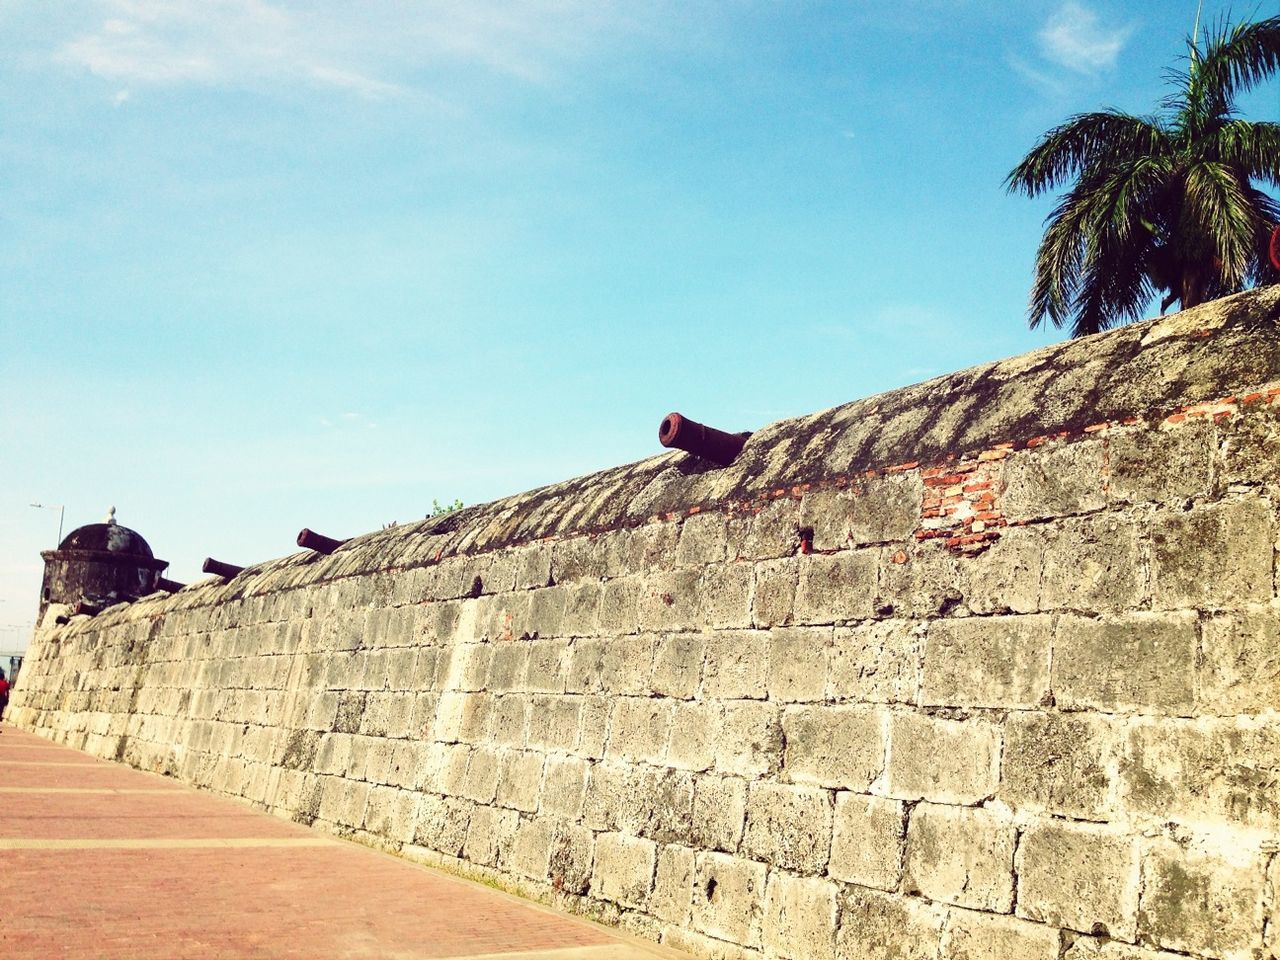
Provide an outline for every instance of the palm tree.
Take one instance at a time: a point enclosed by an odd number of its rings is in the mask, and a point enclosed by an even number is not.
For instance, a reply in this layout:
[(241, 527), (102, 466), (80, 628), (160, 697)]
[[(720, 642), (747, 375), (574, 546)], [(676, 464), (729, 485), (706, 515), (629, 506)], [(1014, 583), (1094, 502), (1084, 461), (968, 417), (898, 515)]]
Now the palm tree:
[(1046, 219), (1046, 230), (1038, 249), (1029, 307), (1030, 325), (1035, 329), (1046, 317), (1058, 328), (1070, 321), (1073, 336), (1082, 336), (1138, 318), (1157, 292), (1165, 292), (1161, 312), (1178, 300), (1184, 308), (1255, 285), (1280, 280), (1267, 255), (1267, 237), (1280, 217), (1280, 205), (1254, 184), (1256, 180), (1280, 185), (1280, 124), (1242, 120), (1235, 109), (1235, 98), (1280, 69), (1280, 16), (1257, 22), (1220, 26), (1201, 44), (1191, 36), (1185, 69), (1169, 75), (1177, 89), (1163, 100), (1161, 115), (1140, 118), (1114, 109), (1076, 115), (1047, 133), (1006, 178), (1007, 190), (1034, 196), (1075, 181)]

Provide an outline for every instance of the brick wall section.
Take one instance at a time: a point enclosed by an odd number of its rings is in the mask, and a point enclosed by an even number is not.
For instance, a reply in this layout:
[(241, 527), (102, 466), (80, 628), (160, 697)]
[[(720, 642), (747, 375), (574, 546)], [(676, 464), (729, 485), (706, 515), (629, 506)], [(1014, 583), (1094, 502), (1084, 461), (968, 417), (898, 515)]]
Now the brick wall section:
[[(977, 445), (879, 461), (831, 458), (796, 474), (797, 445), (751, 490), (671, 456), (478, 509), (460, 518), (363, 537), (327, 559), (304, 553), (260, 566), (237, 578), (127, 605), (38, 634), (10, 709), (13, 722), (65, 743), (167, 774), (308, 824), (500, 884), (710, 957), (1055, 959), (1265, 958), (1280, 952), (1276, 890), (1280, 869), (1280, 609), (1275, 571), (1280, 515), (1280, 349), (1273, 293), (1231, 308), (1271, 316), (1249, 360), (1141, 409), (1108, 405), (1106, 419), (1042, 414), (1026, 435), (988, 435)], [(1226, 327), (1194, 312), (1094, 339), (1096, 357), (1113, 341), (1182, 344), (1165, 373), (1221, 362)], [(999, 365), (1009, 376), (1039, 369), (1034, 355)], [(970, 407), (952, 392), (934, 415)]]

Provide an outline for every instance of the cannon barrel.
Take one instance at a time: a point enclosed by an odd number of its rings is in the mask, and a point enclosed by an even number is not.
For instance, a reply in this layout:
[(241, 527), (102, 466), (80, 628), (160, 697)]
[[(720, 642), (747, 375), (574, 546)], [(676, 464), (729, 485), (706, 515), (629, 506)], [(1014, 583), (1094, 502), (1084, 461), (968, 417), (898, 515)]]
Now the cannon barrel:
[(82, 600), (76, 603), (72, 611), (72, 616), (86, 615), (91, 617), (96, 615), (102, 611), (102, 606)]
[(187, 585), (167, 578), (158, 578), (156, 585), (157, 590), (168, 592), (176, 592), (184, 588)]
[(213, 574), (228, 579), (233, 578), (243, 571), (244, 567), (218, 561), (212, 558), (206, 558), (202, 566), (203, 572)]
[(331, 554), (348, 541), (340, 540), (328, 537), (315, 532), (308, 528), (303, 528), (299, 533), (297, 539), (297, 545), (305, 549), (313, 550), (322, 554)]
[(677, 448), (727, 467), (742, 449), (749, 434), (733, 434), (710, 427), (686, 417), (676, 411), (667, 415), (660, 424), (659, 439), (662, 446)]

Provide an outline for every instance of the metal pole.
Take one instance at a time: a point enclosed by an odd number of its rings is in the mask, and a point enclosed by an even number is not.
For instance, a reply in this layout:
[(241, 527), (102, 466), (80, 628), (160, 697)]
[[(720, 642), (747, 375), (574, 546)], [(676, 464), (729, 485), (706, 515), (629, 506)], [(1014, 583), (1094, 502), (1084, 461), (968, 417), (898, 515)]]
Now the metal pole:
[(65, 505), (46, 505), (39, 503), (30, 503), (30, 507), (45, 509), (59, 509), (59, 527), (57, 543), (55, 545), (55, 549), (61, 545), (63, 527), (65, 512)]

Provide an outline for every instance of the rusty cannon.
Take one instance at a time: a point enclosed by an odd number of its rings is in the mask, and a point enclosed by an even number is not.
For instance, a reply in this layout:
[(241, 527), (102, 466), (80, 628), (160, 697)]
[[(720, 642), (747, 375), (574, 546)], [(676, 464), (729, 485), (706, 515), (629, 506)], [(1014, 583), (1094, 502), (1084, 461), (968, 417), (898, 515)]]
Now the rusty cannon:
[(228, 579), (232, 579), (244, 570), (244, 567), (218, 561), (212, 558), (206, 558), (203, 563), (202, 568), (203, 572), (219, 576)]
[(303, 528), (299, 533), (296, 541), (298, 546), (304, 549), (309, 549), (327, 555), (332, 553), (348, 541), (331, 538), (315, 532), (308, 528)]
[(171, 593), (176, 592), (184, 588), (186, 584), (166, 578), (159, 578), (156, 584), (156, 589), (162, 591)]
[(662, 420), (659, 430), (659, 441), (664, 447), (681, 449), (722, 466), (728, 466), (740, 452), (750, 433), (733, 434), (710, 427), (686, 417), (677, 412), (672, 412)]

